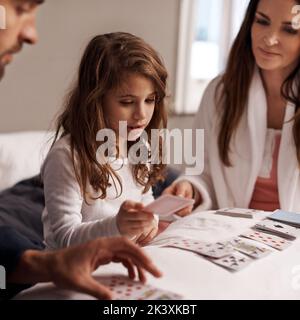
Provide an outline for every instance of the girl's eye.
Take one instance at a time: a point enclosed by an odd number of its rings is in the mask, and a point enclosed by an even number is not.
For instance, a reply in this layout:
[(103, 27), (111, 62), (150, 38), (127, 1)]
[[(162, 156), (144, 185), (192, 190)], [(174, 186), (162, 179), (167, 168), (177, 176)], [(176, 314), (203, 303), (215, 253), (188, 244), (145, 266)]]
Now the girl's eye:
[(123, 101), (120, 101), (120, 104), (123, 105), (128, 105), (133, 104), (133, 101), (131, 100), (127, 100)]
[(149, 99), (151, 98), (147, 99), (146, 100), (147, 105), (148, 104), (152, 104), (155, 103), (156, 99), (154, 98)]
[(264, 26), (268, 26), (270, 24), (269, 21), (263, 19), (257, 18), (256, 18), (255, 22), (259, 24)]

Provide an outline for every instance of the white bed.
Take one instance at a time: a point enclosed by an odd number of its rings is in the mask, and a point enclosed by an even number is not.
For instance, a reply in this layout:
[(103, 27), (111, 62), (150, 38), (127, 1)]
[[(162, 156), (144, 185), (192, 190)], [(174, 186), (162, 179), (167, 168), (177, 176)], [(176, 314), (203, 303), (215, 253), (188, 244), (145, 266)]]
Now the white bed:
[[(160, 248), (158, 240), (181, 236), (213, 242), (228, 239), (243, 232), (256, 222), (253, 220), (220, 216), (216, 215), (212, 212), (201, 212), (176, 222), (167, 229), (152, 246), (144, 248), (164, 273), (164, 277), (160, 279), (155, 279), (149, 276), (149, 283), (157, 287), (173, 291), (182, 295), (186, 299), (300, 299), (300, 239), (293, 242), (292, 246), (282, 252), (275, 251), (270, 255), (260, 260), (254, 262), (245, 269), (236, 273), (232, 273), (220, 267), (193, 253), (171, 248)], [(21, 179), (29, 177), (38, 173), (40, 165), (49, 147), (49, 135), (44, 132), (32, 132), (28, 133), (8, 134), (0, 134), (0, 190), (9, 187)], [(73, 292), (58, 289), (49, 284), (39, 284), (20, 294), (15, 299), (92, 299), (91, 297)], [(94, 273), (96, 277), (109, 276), (113, 274), (125, 275), (125, 269), (116, 263), (100, 268)], [(263, 219), (265, 215), (261, 214), (255, 220)]]
[(51, 143), (50, 139), (53, 135), (53, 132), (37, 131), (31, 132), (24, 132), (0, 134), (0, 191), (13, 185), (23, 179), (29, 178), (39, 173), (41, 165), (50, 147)]

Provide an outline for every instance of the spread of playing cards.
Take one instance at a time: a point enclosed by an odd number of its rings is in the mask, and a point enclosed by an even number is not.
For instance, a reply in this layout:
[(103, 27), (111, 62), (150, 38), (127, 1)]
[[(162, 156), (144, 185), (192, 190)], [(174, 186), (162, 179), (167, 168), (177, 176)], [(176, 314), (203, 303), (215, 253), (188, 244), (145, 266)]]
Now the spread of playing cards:
[[(300, 234), (300, 214), (286, 212), (278, 210), (265, 219), (258, 222), (246, 231), (238, 236), (234, 238), (212, 243), (186, 238), (171, 239), (162, 244), (163, 247), (175, 248), (195, 253), (213, 263), (230, 271), (240, 271), (252, 263), (267, 256), (273, 252), (280, 252), (292, 245), (292, 242), (298, 238)], [(222, 215), (230, 217), (235, 217), (252, 219), (254, 214), (259, 211), (248, 209), (228, 208), (216, 211), (216, 215)]]
[(180, 295), (175, 293), (160, 289), (154, 287), (150, 285), (128, 279), (127, 277), (121, 276), (113, 276), (111, 277), (105, 277), (101, 278), (101, 283), (108, 287), (112, 291), (115, 300), (181, 300), (184, 298)]

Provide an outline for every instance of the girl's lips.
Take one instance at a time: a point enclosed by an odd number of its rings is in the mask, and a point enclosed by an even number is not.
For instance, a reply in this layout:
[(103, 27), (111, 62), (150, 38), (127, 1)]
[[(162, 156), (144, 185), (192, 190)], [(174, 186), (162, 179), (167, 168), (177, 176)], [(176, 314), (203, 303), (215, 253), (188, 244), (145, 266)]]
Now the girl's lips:
[(137, 140), (139, 138), (143, 132), (145, 127), (128, 127), (129, 134), (128, 135), (128, 140), (131, 141)]
[(128, 129), (131, 130), (144, 130), (145, 126), (128, 126)]

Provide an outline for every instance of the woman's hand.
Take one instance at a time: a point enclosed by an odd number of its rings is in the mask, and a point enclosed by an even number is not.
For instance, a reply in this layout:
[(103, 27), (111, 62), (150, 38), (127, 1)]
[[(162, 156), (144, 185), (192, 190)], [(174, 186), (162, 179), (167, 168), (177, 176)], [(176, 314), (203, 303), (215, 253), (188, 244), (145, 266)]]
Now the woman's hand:
[(183, 181), (175, 182), (170, 186), (164, 190), (163, 194), (167, 194), (184, 197), (188, 199), (193, 199), (195, 200), (195, 204), (193, 206), (189, 206), (175, 213), (177, 215), (181, 217), (187, 216), (188, 215), (192, 212), (194, 208), (200, 205), (202, 201), (202, 198), (199, 192), (193, 186), (190, 182), (186, 180), (181, 180)]
[(117, 215), (117, 225), (120, 233), (124, 236), (131, 238), (138, 237), (142, 234), (147, 234), (145, 235), (153, 234), (152, 230), (154, 227), (154, 223), (157, 224), (154, 217), (153, 213), (146, 211), (144, 206), (142, 203), (138, 203), (130, 201), (125, 201), (122, 205)]

